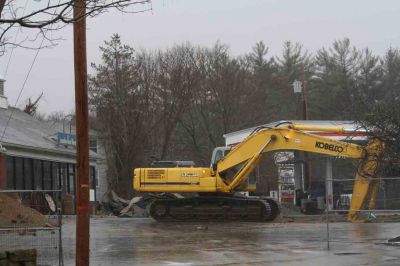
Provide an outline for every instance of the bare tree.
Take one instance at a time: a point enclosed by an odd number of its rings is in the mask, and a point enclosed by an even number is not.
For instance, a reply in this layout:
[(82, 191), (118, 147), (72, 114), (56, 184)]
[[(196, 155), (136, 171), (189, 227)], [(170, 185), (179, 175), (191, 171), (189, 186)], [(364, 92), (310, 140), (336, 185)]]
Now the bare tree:
[(24, 109), (24, 112), (32, 116), (35, 116), (37, 112), (37, 107), (38, 109), (39, 102), (43, 96), (43, 91), (37, 98), (36, 100), (31, 100), (31, 98), (28, 98), (27, 102)]
[(188, 44), (187, 45), (177, 46), (163, 53), (159, 53), (157, 60), (159, 67), (159, 74), (157, 80), (156, 92), (158, 101), (160, 123), (162, 126), (160, 137), (161, 140), (159, 158), (162, 159), (166, 159), (171, 139), (179, 120), (190, 107), (189, 103), (192, 98), (194, 87), (195, 89), (200, 81), (198, 72), (195, 66), (196, 62), (195, 48)]
[(373, 56), (369, 53), (365, 55), (362, 64), (362, 69), (360, 77), (357, 80), (360, 93), (357, 101), (354, 107), (357, 111), (357, 120), (372, 137), (379, 139), (385, 144), (385, 152), (383, 157), (381, 158), (385, 164), (396, 165), (399, 170), (400, 158), (400, 146), (398, 145), (400, 136), (400, 110), (398, 107), (400, 103), (400, 53), (399, 49), (389, 48), (378, 65), (378, 58)]
[[(57, 39), (53, 37), (52, 32), (56, 31), (69, 24), (70, 24), (82, 17), (74, 18), (73, 15), (74, 0), (38, 0), (34, 1), (8, 0), (0, 0), (0, 52), (4, 53), (5, 47), (10, 46), (20, 46), (28, 48), (40, 48), (46, 44), (42, 44), (38, 47), (33, 47), (32, 43), (25, 43), (28, 41), (33, 41), (42, 36), (47, 42), (47, 45), (52, 45)], [(147, 5), (151, 0), (86, 0), (86, 13), (82, 16), (92, 17), (111, 9), (116, 9), (122, 12), (128, 12), (133, 13), (144, 12), (152, 8)], [(15, 35), (15, 30), (20, 28), (29, 29), (32, 35), (25, 38), (20, 42), (11, 37)], [(141, 5), (141, 9), (133, 9), (137, 5)]]
[(47, 121), (58, 122), (62, 122), (66, 117), (71, 116), (73, 115), (71, 114), (67, 114), (63, 111), (54, 111), (47, 115), (46, 119)]

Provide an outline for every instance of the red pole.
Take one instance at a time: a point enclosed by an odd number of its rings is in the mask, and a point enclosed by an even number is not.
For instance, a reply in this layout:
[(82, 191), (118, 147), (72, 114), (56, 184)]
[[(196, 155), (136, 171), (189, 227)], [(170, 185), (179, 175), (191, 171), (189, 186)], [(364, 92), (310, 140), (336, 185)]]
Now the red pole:
[(77, 179), (76, 212), (76, 266), (89, 266), (89, 226), (90, 222), (89, 211), (89, 166), (88, 125), (88, 97), (87, 74), (86, 39), (85, 0), (74, 0), (74, 17), (76, 21), (74, 24), (74, 58), (75, 80), (75, 94), (76, 116), (77, 152), (76, 161), (77, 159)]

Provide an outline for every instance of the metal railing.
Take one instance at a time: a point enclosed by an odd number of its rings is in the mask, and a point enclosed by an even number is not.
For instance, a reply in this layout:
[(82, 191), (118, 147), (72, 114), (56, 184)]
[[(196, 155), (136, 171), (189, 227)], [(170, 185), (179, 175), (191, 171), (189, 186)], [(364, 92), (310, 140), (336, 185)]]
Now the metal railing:
[(12, 252), (18, 250), (36, 250), (38, 265), (63, 265), (62, 240), (62, 190), (0, 190), (0, 252)]
[[(327, 204), (327, 200), (333, 197), (333, 195), (328, 195), (327, 186), (328, 188), (328, 182), (354, 182), (356, 179), (349, 179), (327, 178), (326, 181), (325, 209), (326, 234), (326, 239), (327, 249), (330, 250), (332, 242), (336, 242), (340, 243), (342, 241), (338, 240), (332, 239), (330, 233), (330, 218), (332, 218), (331, 214), (346, 214), (350, 211), (354, 211), (360, 213), (367, 213), (372, 214), (376, 213), (383, 214), (400, 214), (400, 209), (386, 209), (386, 207), (383, 209), (377, 209), (379, 208), (365, 210), (367, 209), (356, 210), (352, 209), (329, 209), (329, 205)], [(386, 180), (390, 181), (397, 180), (400, 182), (400, 177), (384, 177), (380, 178), (371, 178), (368, 180), (378, 180), (382, 182)], [(375, 201), (385, 201), (388, 199), (384, 198), (385, 199), (378, 199)], [(400, 199), (400, 198), (388, 198), (391, 199)], [(395, 222), (400, 222), (400, 219)]]

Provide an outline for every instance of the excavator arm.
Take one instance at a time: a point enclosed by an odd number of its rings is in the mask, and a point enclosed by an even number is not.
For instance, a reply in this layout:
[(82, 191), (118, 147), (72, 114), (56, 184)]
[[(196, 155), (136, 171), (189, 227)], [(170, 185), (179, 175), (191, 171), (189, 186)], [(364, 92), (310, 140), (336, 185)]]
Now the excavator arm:
[[(358, 158), (362, 158), (366, 151), (360, 145), (333, 140), (322, 137), (314, 134), (310, 134), (299, 130), (297, 125), (297, 128), (285, 127), (262, 129), (252, 134), (231, 150), (217, 165), (217, 174), (222, 177), (226, 171), (243, 163), (243, 167), (237, 173), (228, 185), (228, 190), (233, 190), (247, 179), (249, 174), (251, 173), (250, 169), (254, 168), (260, 160), (263, 153), (282, 150), (297, 150), (341, 157)], [(333, 128), (323, 128), (331, 132), (339, 129)]]
[(359, 210), (364, 208), (369, 198), (369, 208), (373, 208), (375, 204), (378, 185), (377, 181), (374, 177), (378, 169), (378, 158), (381, 154), (383, 150), (382, 144), (376, 140), (372, 141), (365, 147), (356, 144), (333, 140), (313, 134), (307, 133), (301, 130), (337, 132), (343, 132), (344, 128), (320, 127), (313, 127), (298, 125), (292, 125), (284, 127), (262, 129), (252, 134), (230, 151), (217, 165), (216, 175), (224, 179), (225, 172), (239, 165), (243, 165), (230, 180), (225, 180), (225, 186), (222, 188), (224, 192), (232, 192), (247, 180), (251, 173), (261, 160), (264, 153), (282, 150), (296, 150), (316, 153), (333, 156), (359, 159), (360, 162), (355, 179), (351, 207), (348, 218), (352, 222), (359, 221)]

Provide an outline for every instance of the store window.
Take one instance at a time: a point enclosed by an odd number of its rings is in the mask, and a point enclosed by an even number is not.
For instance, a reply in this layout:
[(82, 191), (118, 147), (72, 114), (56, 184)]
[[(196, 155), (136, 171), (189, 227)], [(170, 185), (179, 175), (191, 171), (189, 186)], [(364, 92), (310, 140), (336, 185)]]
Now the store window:
[[(64, 193), (76, 194), (76, 165), (71, 163), (65, 163), (27, 158), (11, 156), (7, 156), (7, 185), (8, 189), (29, 190), (46, 190), (63, 189)], [(97, 185), (96, 173), (95, 169), (92, 165), (90, 168), (90, 188), (95, 189)]]
[(58, 167), (59, 163), (53, 162), (51, 162), (51, 167), (52, 183), (52, 189), (59, 189), (59, 184)]
[(43, 186), (42, 178), (43, 174), (42, 173), (42, 162), (41, 160), (37, 160), (35, 159), (33, 163), (33, 169), (34, 185), (33, 185), (35, 190), (39, 190), (43, 189), (42, 184)]
[(47, 190), (51, 190), (52, 188), (52, 178), (51, 173), (52, 175), (51, 168), (51, 163), (48, 161), (43, 161), (43, 179), (44, 189)]
[(25, 189), (29, 190), (34, 189), (34, 185), (33, 170), (33, 159), (29, 158), (23, 158), (23, 175), (25, 182)]
[(16, 157), (14, 158), (15, 162), (15, 170), (14, 168), (15, 174), (16, 188), (17, 190), (21, 190), (25, 189), (24, 186), (23, 168), (23, 158), (19, 157)]
[(14, 170), (14, 157), (7, 156), (7, 188), (10, 189), (15, 189), (15, 185)]
[(69, 185), (67, 171), (68, 170), (67, 165), (66, 163), (60, 163), (59, 166), (59, 177), (63, 191), (66, 193), (69, 193)]
[(75, 164), (68, 164), (68, 172), (69, 188), (69, 192), (75, 195), (75, 185), (76, 187), (75, 180)]

